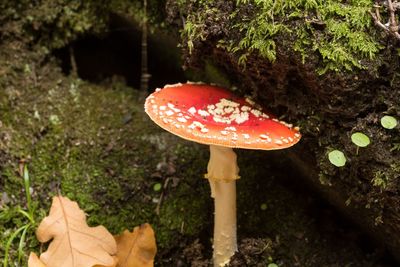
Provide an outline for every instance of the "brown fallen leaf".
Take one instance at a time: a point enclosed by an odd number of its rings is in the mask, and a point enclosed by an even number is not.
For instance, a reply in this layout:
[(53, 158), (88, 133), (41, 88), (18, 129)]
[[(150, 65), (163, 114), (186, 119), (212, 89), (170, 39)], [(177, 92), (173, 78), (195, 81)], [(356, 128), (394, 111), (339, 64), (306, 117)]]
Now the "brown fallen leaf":
[(132, 233), (126, 230), (120, 235), (114, 237), (117, 243), (117, 247), (118, 267), (153, 267), (154, 263), (154, 258), (156, 254), (156, 243), (153, 228), (147, 223), (135, 228)]
[(43, 219), (36, 232), (37, 237), (40, 242), (47, 242), (52, 239), (47, 251), (40, 255), (40, 260), (48, 267), (91, 267), (95, 265), (112, 266), (115, 262), (112, 256), (116, 254), (116, 243), (112, 235), (103, 226), (89, 227), (86, 222), (86, 217), (83, 211), (79, 208), (78, 204), (62, 196), (58, 196), (53, 198), (49, 216)]
[[(111, 266), (97, 265), (92, 266), (94, 267), (118, 267), (118, 258), (115, 256), (113, 256), (114, 262)], [(29, 265), (28, 267), (30, 267)]]
[(28, 263), (28, 267), (46, 267), (46, 265), (41, 261), (40, 260), (36, 254), (32, 252), (31, 252), (29, 256)]
[[(28, 263), (28, 267), (47, 267), (39, 258), (35, 253), (31, 252), (29, 256)], [(114, 260), (114, 261), (113, 265), (109, 266), (99, 265), (92, 266), (95, 267), (117, 267), (118, 260), (116, 256), (113, 256)]]

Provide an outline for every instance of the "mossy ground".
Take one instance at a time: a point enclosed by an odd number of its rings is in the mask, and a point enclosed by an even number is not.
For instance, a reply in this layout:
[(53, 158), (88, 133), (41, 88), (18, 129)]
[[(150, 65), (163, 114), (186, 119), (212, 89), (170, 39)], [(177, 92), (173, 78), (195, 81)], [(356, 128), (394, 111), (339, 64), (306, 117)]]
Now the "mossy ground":
[[(130, 229), (139, 224), (150, 221), (157, 232), (158, 245), (162, 248), (173, 247), (177, 241), (175, 232), (190, 235), (196, 233), (207, 215), (204, 198), (193, 198), (193, 195), (206, 195), (206, 190), (201, 181), (183, 180), (185, 176), (193, 177), (201, 174), (205, 161), (193, 159), (197, 148), (190, 148), (190, 155), (187, 147), (166, 145), (174, 142), (173, 137), (164, 133), (150, 122), (144, 114), (141, 104), (137, 102), (138, 94), (130, 88), (114, 85), (100, 87), (74, 79), (62, 78), (50, 86), (35, 88), (22, 88), (7, 92), (1, 99), (1, 113), (2, 132), (8, 141), (3, 144), (1, 156), (4, 161), (1, 170), (1, 193), (5, 196), (1, 205), (3, 214), (11, 214), (14, 206), (25, 207), (22, 179), (18, 173), (18, 162), (23, 159), (27, 161), (31, 178), (32, 196), (38, 222), (47, 212), (53, 195), (60, 193), (78, 202), (81, 208), (88, 212), (88, 220), (91, 225), (104, 224), (112, 233), (117, 233), (126, 228)], [(170, 199), (165, 191), (159, 217), (155, 212), (161, 192), (152, 190), (154, 183), (164, 183), (168, 176), (161, 170), (157, 170), (157, 165), (164, 162), (172, 166), (176, 163), (167, 160), (173, 155), (174, 160), (181, 162), (180, 154), (186, 154), (183, 164), (188, 166), (179, 170), (179, 177), (175, 177), (173, 190), (175, 197)], [(2, 216), (1, 228), (3, 249), (12, 230), (24, 222), (15, 218), (16, 214)], [(16, 101), (9, 101), (12, 93), (19, 95)], [(170, 184), (165, 190), (172, 191)], [(28, 241), (33, 239), (33, 230)]]

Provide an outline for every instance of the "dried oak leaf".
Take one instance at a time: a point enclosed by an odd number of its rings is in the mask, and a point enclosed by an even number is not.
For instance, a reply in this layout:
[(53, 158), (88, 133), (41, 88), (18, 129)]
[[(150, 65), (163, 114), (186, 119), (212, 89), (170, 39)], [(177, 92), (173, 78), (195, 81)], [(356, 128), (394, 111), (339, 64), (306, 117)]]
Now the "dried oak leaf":
[(46, 267), (46, 265), (41, 261), (40, 260), (36, 254), (32, 252), (31, 252), (29, 256), (28, 263), (28, 267)]
[(114, 262), (111, 266), (97, 265), (92, 266), (94, 267), (116, 267), (120, 266), (118, 264), (118, 258), (115, 256), (113, 256), (114, 260)]
[(114, 237), (117, 243), (117, 248), (118, 267), (153, 267), (154, 263), (154, 259), (157, 250), (154, 232), (150, 224), (147, 223), (140, 226), (134, 228), (132, 233), (126, 230), (120, 235)]
[[(48, 267), (41, 261), (40, 261), (39, 257), (33, 252), (31, 252), (29, 256), (28, 263), (28, 267)], [(113, 265), (109, 266), (99, 265), (92, 266), (95, 267), (117, 267), (118, 260), (114, 255), (114, 261)]]
[(48, 267), (91, 267), (95, 265), (113, 266), (115, 261), (112, 256), (116, 254), (116, 243), (112, 235), (103, 226), (89, 227), (86, 222), (86, 217), (83, 211), (79, 208), (78, 204), (62, 196), (58, 196), (53, 198), (49, 216), (43, 219), (36, 232), (37, 237), (40, 242), (47, 242), (52, 239), (47, 251), (40, 255), (40, 260)]

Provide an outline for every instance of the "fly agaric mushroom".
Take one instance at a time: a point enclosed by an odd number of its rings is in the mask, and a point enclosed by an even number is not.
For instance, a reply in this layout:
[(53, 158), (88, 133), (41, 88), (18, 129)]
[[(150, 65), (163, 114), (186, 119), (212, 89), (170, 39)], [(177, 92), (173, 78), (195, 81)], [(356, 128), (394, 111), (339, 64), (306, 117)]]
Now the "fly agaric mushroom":
[(210, 158), (205, 176), (209, 181), (211, 189), (211, 195), (214, 199), (215, 205), (215, 213), (213, 255), (214, 266), (222, 267), (229, 263), (231, 257), (237, 250), (236, 223), (236, 179), (239, 179), (239, 170), (236, 160), (236, 155), (232, 148), (271, 150), (287, 148), (297, 143), (301, 137), (298, 128), (279, 120), (268, 114), (249, 100), (235, 96), (228, 90), (215, 86), (198, 83), (167, 85), (162, 89), (158, 89), (147, 98), (145, 104), (145, 111), (154, 122), (164, 129), (185, 139), (208, 145), (210, 146)]

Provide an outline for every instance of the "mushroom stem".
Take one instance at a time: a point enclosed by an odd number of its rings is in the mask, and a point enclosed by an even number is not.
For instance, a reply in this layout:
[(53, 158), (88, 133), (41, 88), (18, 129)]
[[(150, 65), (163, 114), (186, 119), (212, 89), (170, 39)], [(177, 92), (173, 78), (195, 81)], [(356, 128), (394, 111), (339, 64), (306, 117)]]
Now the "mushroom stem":
[(215, 198), (215, 181), (212, 179), (208, 179), (210, 185), (211, 197), (214, 198)]
[(222, 267), (229, 263), (230, 259), (237, 250), (236, 221), (236, 181), (239, 177), (238, 174), (239, 170), (236, 159), (236, 155), (232, 148), (210, 145), (210, 159), (208, 165), (208, 173), (204, 176), (209, 179), (212, 193), (214, 195), (215, 211), (214, 236), (214, 248), (213, 259), (215, 267)]
[(236, 219), (236, 180), (227, 182), (223, 181), (215, 181), (215, 214), (214, 237), (213, 245), (214, 249), (213, 255), (214, 267), (222, 267), (226, 265), (230, 262), (230, 258), (234, 255), (237, 250)]

